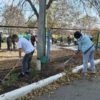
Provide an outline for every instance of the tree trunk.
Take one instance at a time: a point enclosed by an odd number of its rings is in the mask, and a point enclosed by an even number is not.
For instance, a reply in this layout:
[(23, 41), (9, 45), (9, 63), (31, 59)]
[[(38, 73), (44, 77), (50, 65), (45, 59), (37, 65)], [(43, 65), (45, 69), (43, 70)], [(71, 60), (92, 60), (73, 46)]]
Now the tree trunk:
[(46, 0), (39, 0), (39, 8), (40, 6), (39, 10), (39, 14), (38, 27), (38, 37), (37, 50), (37, 58), (39, 58), (39, 59), (44, 56), (45, 56), (45, 51), (46, 47), (45, 49), (46, 43), (46, 34), (45, 25), (45, 21), (46, 7)]

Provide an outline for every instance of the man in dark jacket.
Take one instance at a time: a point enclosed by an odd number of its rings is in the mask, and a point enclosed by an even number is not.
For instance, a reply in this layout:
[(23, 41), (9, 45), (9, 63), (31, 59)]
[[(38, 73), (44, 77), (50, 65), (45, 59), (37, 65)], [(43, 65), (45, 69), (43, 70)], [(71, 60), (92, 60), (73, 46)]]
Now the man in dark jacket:
[(12, 43), (12, 39), (10, 34), (7, 38), (7, 50), (11, 50)]

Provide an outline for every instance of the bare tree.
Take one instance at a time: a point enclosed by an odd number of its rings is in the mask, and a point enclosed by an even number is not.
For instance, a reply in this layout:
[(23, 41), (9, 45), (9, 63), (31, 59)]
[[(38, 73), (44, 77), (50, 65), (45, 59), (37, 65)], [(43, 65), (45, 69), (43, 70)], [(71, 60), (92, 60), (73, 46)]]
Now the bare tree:
[[(71, 4), (66, 2), (66, 0), (61, 0), (63, 1), (57, 1), (56, 3), (56, 0), (54, 4), (52, 4), (52, 5), (48, 12), (47, 11), (48, 14), (47, 19), (48, 23), (47, 21), (48, 25), (48, 26), (63, 28), (68, 28), (73, 27), (73, 23), (74, 25), (77, 19), (78, 17), (79, 19), (80, 12), (74, 9), (74, 8)], [(60, 6), (57, 6), (58, 5)]]
[[(3, 14), (3, 20), (2, 21), (4, 25), (11, 26), (21, 26), (25, 25), (25, 19), (20, 9), (18, 9), (18, 7), (11, 6), (7, 6)], [(17, 32), (13, 29), (10, 29), (10, 33), (14, 32), (14, 31)], [(11, 31), (12, 31), (13, 32), (11, 32)]]
[[(35, 4), (33, 4), (31, 0), (26, 0), (30, 5), (32, 8), (32, 9), (34, 12), (38, 20), (39, 17), (39, 14), (35, 6)], [(46, 9), (49, 9), (54, 0), (49, 0), (47, 6), (46, 4)], [(40, 1), (39, 0), (39, 2), (40, 2)]]
[(26, 0), (30, 5), (32, 8), (32, 9), (34, 12), (38, 20), (39, 16), (38, 12), (31, 0)]
[[(95, 17), (87, 16), (88, 15), (84, 16), (81, 18), (80, 17), (80, 22), (82, 27), (88, 29), (93, 29), (93, 28), (95, 25), (97, 21)], [(82, 24), (83, 24), (83, 25), (82, 26)]]

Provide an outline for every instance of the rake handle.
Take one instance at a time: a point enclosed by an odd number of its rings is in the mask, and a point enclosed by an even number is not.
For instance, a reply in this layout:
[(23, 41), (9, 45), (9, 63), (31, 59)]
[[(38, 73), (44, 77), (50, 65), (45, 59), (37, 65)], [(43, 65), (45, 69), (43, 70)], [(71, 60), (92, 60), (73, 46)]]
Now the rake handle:
[(75, 55), (70, 58), (66, 61), (64, 62), (64, 66), (65, 65), (77, 55), (75, 52)]
[(8, 77), (11, 73), (16, 67), (17, 65), (18, 67), (18, 61), (15, 66), (11, 69), (9, 73), (6, 74), (2, 81), (4, 81), (7, 77), (8, 79)]

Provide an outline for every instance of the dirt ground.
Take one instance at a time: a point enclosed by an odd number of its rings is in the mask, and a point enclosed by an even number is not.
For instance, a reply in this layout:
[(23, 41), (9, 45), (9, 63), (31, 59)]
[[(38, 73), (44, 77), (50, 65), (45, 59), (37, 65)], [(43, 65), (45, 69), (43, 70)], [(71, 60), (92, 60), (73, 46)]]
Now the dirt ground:
[[(0, 83), (0, 94), (4, 93), (11, 90), (24, 86), (33, 82), (35, 82), (41, 79), (43, 79), (49, 76), (60, 72), (59, 70), (56, 70), (57, 66), (55, 65), (58, 64), (62, 63), (67, 59), (68, 59), (74, 55), (74, 52), (70, 50), (62, 49), (60, 50), (56, 50), (55, 52), (55, 50), (50, 53), (50, 64), (49, 62), (46, 66), (48, 67), (47, 74), (49, 70), (49, 75), (43, 75), (39, 72), (35, 70), (36, 64), (35, 65), (36, 57), (36, 51), (34, 54), (32, 61), (32, 66), (30, 75), (25, 77), (26, 78), (20, 79), (17, 78), (18, 74), (20, 71), (20, 67), (18, 64), (15, 69), (12, 73), (7, 80), (2, 83)], [(2, 80), (5, 76), (18, 62), (18, 52), (16, 51), (0, 51), (0, 79)], [(70, 69), (78, 65), (82, 64), (82, 56), (83, 55), (79, 54), (75, 56), (74, 56), (72, 60), (65, 65), (66, 69)], [(100, 52), (98, 51), (99, 52), (95, 52), (95, 59), (100, 58)]]

